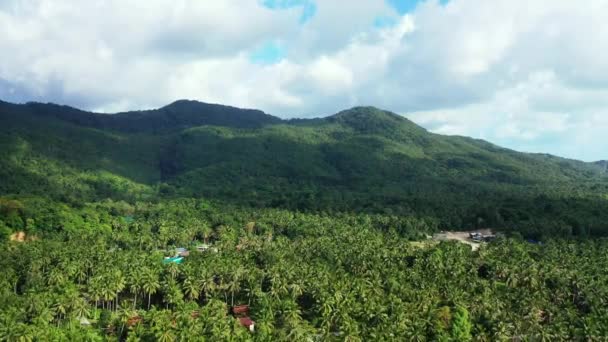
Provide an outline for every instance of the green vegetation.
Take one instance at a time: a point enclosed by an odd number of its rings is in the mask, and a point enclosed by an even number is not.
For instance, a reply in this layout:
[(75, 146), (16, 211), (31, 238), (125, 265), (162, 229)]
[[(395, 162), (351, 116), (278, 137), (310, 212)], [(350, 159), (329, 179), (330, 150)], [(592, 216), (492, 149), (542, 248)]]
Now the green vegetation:
[[(452, 341), (485, 340), (511, 340), (525, 337), (535, 340), (595, 340), (607, 335), (608, 261), (606, 240), (565, 241), (552, 239), (539, 246), (516, 239), (500, 239), (474, 252), (465, 244), (443, 242), (427, 248), (415, 248), (409, 241), (437, 229), (431, 221), (375, 215), (343, 215), (299, 214), (282, 210), (220, 210), (202, 201), (182, 200), (153, 205), (108, 202), (65, 212), (61, 225), (80, 227), (75, 231), (38, 232), (38, 241), (9, 244), (0, 254), (2, 300), (0, 304), (0, 339), (61, 340), (126, 340), (130, 341), (219, 340), (299, 341), (442, 340)], [(234, 304), (250, 304), (256, 332), (252, 334), (238, 324), (228, 310)], [(188, 246), (192, 251), (182, 264), (163, 264), (163, 257), (170, 246)], [(218, 251), (195, 252), (194, 246), (206, 237)], [(133, 215), (134, 223), (127, 223), (124, 216)]]
[(551, 236), (604, 236), (608, 234), (608, 181), (604, 163), (586, 163), (545, 155), (518, 153), (475, 139), (432, 134), (403, 117), (373, 108), (359, 107), (322, 119), (282, 121), (261, 112), (187, 101), (180, 101), (158, 110), (107, 115), (87, 113), (66, 107), (39, 104), (15, 105), (0, 102), (0, 195), (42, 195), (72, 205), (109, 198), (128, 201), (180, 198), (204, 198), (223, 204), (262, 208), (272, 207), (313, 212), (362, 212), (392, 215), (435, 217), (443, 229), (463, 229), (490, 227), (519, 232), (525, 236), (540, 239)]
[[(67, 107), (39, 104), (16, 105), (0, 102), (0, 321), (0, 340), (17, 341), (125, 341), (245, 341), (419, 341), (600, 340), (608, 335), (608, 256), (608, 181), (605, 162), (586, 163), (545, 155), (519, 153), (478, 140), (432, 134), (399, 115), (372, 108), (356, 108), (322, 119), (284, 121), (261, 112), (180, 100), (159, 110), (107, 115), (87, 113)], [(457, 242), (426, 242), (427, 236), (445, 229), (489, 228), (500, 229), (505, 235), (475, 251)], [(256, 322), (254, 334), (243, 327), (229, 309), (236, 304), (250, 304), (250, 317)], [(163, 259), (175, 255), (176, 247), (187, 247), (191, 253), (178, 264)], [(204, 253), (195, 249), (205, 243)]]

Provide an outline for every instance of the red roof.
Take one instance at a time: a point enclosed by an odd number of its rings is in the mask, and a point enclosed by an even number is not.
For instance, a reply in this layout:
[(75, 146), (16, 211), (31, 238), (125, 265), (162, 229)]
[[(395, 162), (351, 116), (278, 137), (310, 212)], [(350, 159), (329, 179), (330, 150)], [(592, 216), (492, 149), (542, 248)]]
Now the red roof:
[(127, 326), (131, 327), (137, 324), (142, 322), (142, 318), (139, 316), (133, 316), (135, 317), (130, 317), (127, 321)]
[(240, 319), (239, 317), (240, 324), (244, 326), (245, 327), (249, 328), (251, 326), (255, 324), (255, 322), (248, 317), (241, 317)]
[(240, 314), (244, 314), (249, 312), (249, 306), (247, 305), (237, 305), (239, 306), (234, 306), (232, 309), (233, 314), (237, 315)]

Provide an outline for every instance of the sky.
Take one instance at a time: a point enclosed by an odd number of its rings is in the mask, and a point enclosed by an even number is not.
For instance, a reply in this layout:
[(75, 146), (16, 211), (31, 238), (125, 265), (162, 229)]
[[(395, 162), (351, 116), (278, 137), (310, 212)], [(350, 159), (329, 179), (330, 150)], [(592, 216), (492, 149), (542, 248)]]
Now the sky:
[(608, 0), (350, 0), (233, 0), (211, 1), (189, 0), (0, 0), (0, 99), (18, 103), (30, 101), (53, 102), (105, 113), (161, 107), (181, 98), (259, 109), (283, 118), (327, 116), (352, 106), (371, 105), (403, 115), (435, 133), (476, 137), (520, 151), (548, 153), (588, 161), (608, 159), (608, 90)]

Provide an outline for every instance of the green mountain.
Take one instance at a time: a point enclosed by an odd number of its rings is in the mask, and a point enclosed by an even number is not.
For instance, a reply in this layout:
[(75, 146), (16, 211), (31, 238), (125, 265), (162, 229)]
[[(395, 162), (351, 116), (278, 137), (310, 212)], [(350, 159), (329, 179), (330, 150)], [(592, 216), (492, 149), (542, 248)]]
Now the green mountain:
[(161, 109), (114, 114), (96, 114), (58, 105), (33, 103), (18, 105), (0, 102), (0, 195), (43, 196), (75, 205), (107, 198), (131, 201), (186, 197), (208, 198), (220, 203), (260, 207), (278, 207), (307, 211), (353, 211), (422, 216), (438, 220), (443, 228), (495, 227), (516, 229), (531, 236), (549, 230), (554, 234), (597, 235), (608, 233), (607, 207), (608, 181), (604, 164), (575, 161), (549, 155), (520, 153), (471, 138), (433, 134), (401, 116), (371, 107), (357, 107), (325, 118), (284, 120), (256, 111), (190, 101), (178, 101)]
[(598, 161), (594, 163), (597, 167), (598, 165), (602, 171), (602, 172), (607, 173), (608, 173), (608, 161), (606, 160), (601, 160), (603, 161)]

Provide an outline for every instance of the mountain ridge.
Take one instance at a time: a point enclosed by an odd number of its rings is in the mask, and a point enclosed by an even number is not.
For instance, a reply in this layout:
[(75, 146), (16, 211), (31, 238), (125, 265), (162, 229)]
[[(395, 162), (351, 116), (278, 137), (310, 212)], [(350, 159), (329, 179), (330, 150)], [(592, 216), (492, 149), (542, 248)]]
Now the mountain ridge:
[[(167, 105), (154, 109), (127, 111), (112, 113), (101, 113), (82, 110), (72, 106), (53, 103), (29, 102), (22, 104), (7, 102), (0, 99), (0, 114), (8, 112), (7, 108), (17, 112), (32, 109), (35, 116), (50, 116), (69, 123), (85, 127), (106, 130), (116, 130), (118, 126), (126, 123), (129, 127), (117, 130), (130, 133), (145, 132), (146, 128), (139, 130), (131, 126), (136, 123), (160, 116), (164, 116), (165, 121), (155, 123), (156, 125), (164, 123), (169, 127), (157, 127), (147, 128), (154, 133), (169, 133), (191, 128), (209, 125), (239, 128), (260, 128), (266, 125), (278, 124), (297, 125), (303, 125), (323, 123), (333, 123), (344, 124), (351, 127), (359, 133), (381, 133), (383, 129), (392, 129), (396, 125), (407, 125), (410, 133), (422, 134), (426, 133), (443, 137), (450, 137), (464, 139), (469, 139), (502, 150), (550, 158), (556, 158), (608, 168), (608, 160), (602, 160), (594, 162), (586, 162), (576, 159), (568, 158), (546, 153), (531, 153), (521, 152), (497, 145), (487, 140), (458, 135), (444, 135), (432, 133), (404, 116), (373, 106), (357, 106), (343, 110), (331, 115), (309, 118), (295, 118), (283, 119), (256, 109), (251, 109), (184, 99), (177, 100)], [(226, 110), (222, 115), (236, 116), (230, 120), (220, 120), (217, 116), (209, 118), (209, 109), (215, 112)], [(179, 116), (185, 111), (189, 114), (200, 116), (197, 121), (180, 120)], [(114, 120), (118, 119), (116, 123), (110, 125), (104, 120)], [(249, 115), (254, 116), (239, 123), (233, 121), (240, 121)]]
[[(192, 111), (192, 107), (198, 107), (199, 114), (210, 108), (222, 108), (234, 112), (253, 115), (257, 117), (252, 120), (246, 120), (245, 124), (235, 125), (217, 120), (193, 122), (187, 122), (183, 124), (167, 122), (176, 126), (172, 130), (186, 129), (199, 126), (210, 125), (224, 126), (242, 128), (257, 128), (270, 124), (287, 124), (304, 125), (321, 122), (344, 123), (352, 126), (359, 127), (359, 131), (365, 131), (366, 127), (362, 127), (356, 120), (362, 118), (361, 114), (365, 114), (364, 119), (369, 122), (374, 120), (387, 122), (389, 120), (378, 120), (378, 114), (388, 117), (396, 124), (406, 124), (412, 126), (414, 131), (429, 133), (426, 129), (402, 115), (373, 106), (356, 106), (330, 115), (308, 118), (293, 118), (283, 119), (256, 109), (242, 108), (234, 106), (202, 102), (196, 100), (180, 99), (155, 109), (136, 110), (111, 113), (101, 113), (83, 110), (72, 106), (53, 103), (31, 102), (19, 104), (0, 100), (0, 106), (9, 107), (16, 109), (24, 109), (33, 107), (39, 109), (43, 107), (51, 108), (55, 110), (37, 110), (34, 115), (50, 115), (62, 120), (78, 125), (105, 130), (106, 129), (116, 129), (115, 125), (100, 123), (95, 119), (122, 118), (131, 117), (126, 121), (131, 120), (135, 121), (148, 119), (160, 112), (167, 111), (169, 115), (174, 114), (186, 107), (191, 107), (186, 111)], [(494, 144), (487, 140), (458, 135), (438, 135), (446, 137), (457, 137), (474, 140), (483, 143), (492, 145), (505, 150), (512, 150)], [(532, 155), (548, 156), (583, 162), (577, 159), (568, 158), (546, 153), (526, 153)], [(608, 164), (607, 160), (586, 163), (601, 166)], [(131, 128), (123, 130), (132, 133), (139, 130)], [(163, 132), (163, 129), (157, 128), (154, 132)], [(83, 116), (79, 120), (74, 114)], [(240, 115), (237, 119), (243, 119)]]
[[(108, 115), (85, 112), (69, 107), (39, 104), (19, 105), (0, 103), (0, 180), (0, 195), (20, 195), (49, 196), (57, 200), (75, 204), (106, 199), (136, 201), (179, 197), (206, 198), (224, 203), (257, 207), (277, 207), (308, 211), (361, 211), (423, 216), (438, 219), (444, 228), (511, 225), (521, 230), (555, 223), (558, 230), (590, 233), (603, 227), (597, 220), (607, 213), (608, 178), (601, 165), (547, 155), (521, 153), (477, 139), (431, 133), (402, 116), (372, 107), (355, 107), (324, 118), (283, 120), (259, 111), (187, 101), (179, 101), (155, 110)], [(568, 213), (575, 208), (587, 214), (575, 219)]]
[(156, 109), (113, 113), (98, 113), (82, 110), (68, 106), (49, 103), (29, 102), (25, 104), (13, 104), (6, 102), (0, 103), (1, 107), (8, 107), (23, 114), (52, 117), (81, 126), (106, 130), (115, 130), (134, 133), (139, 132), (165, 133), (208, 124), (246, 128), (260, 127), (264, 125), (278, 122), (282, 120), (258, 110), (240, 108), (206, 103), (196, 101), (180, 100)]

